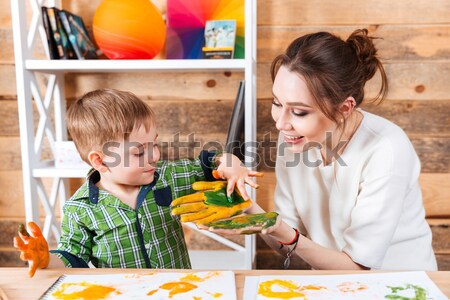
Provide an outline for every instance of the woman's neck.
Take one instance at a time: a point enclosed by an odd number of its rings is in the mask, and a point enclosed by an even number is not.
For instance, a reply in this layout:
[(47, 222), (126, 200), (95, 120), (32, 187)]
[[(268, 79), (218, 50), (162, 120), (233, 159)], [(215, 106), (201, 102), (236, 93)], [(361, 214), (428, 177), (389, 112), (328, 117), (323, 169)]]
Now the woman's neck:
[(338, 127), (333, 131), (331, 135), (327, 135), (325, 142), (322, 146), (321, 151), (323, 161), (324, 165), (328, 165), (338, 158), (346, 149), (348, 144), (353, 137), (355, 133), (358, 129), (364, 116), (358, 110), (354, 110), (345, 121), (344, 126)]

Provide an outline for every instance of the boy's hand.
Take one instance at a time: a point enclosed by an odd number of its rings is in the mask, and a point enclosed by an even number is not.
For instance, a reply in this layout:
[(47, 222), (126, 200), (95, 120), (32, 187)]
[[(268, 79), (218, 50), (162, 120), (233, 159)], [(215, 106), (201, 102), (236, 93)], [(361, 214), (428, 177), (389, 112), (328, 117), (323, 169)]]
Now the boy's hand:
[(213, 176), (217, 179), (225, 179), (228, 181), (226, 193), (229, 197), (232, 194), (236, 186), (241, 194), (244, 200), (248, 200), (249, 198), (245, 188), (245, 183), (249, 184), (252, 188), (258, 188), (258, 185), (250, 177), (262, 177), (263, 173), (248, 170), (242, 163), (239, 158), (232, 154), (228, 153), (224, 153), (216, 158), (216, 165), (219, 164), (217, 171), (213, 171)]
[(230, 197), (227, 196), (225, 188), (228, 182), (224, 181), (218, 181), (210, 182), (200, 181), (194, 183), (192, 186), (194, 190), (203, 192), (197, 193), (181, 197), (176, 199), (171, 203), (173, 215), (181, 215), (181, 222), (194, 222), (198, 225), (207, 224), (217, 220), (225, 219), (242, 213), (243, 211), (251, 206), (251, 200), (245, 201), (238, 191), (233, 192)]
[(43, 236), (41, 231), (38, 225), (33, 222), (28, 222), (28, 228), (32, 234), (30, 235), (23, 224), (20, 225), (18, 231), (19, 237), (14, 237), (14, 247), (21, 251), (20, 258), (21, 260), (29, 262), (29, 276), (33, 277), (38, 267), (39, 268), (43, 269), (48, 266), (49, 262), (49, 251), (47, 242)]

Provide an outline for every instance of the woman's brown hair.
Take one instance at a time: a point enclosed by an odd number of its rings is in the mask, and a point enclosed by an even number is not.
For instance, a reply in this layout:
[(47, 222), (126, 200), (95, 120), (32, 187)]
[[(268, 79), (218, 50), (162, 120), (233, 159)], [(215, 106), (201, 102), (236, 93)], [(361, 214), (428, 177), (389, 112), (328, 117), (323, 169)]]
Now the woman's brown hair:
[(351, 34), (346, 41), (328, 32), (321, 32), (305, 35), (296, 39), (290, 44), (285, 53), (278, 56), (273, 60), (271, 67), (271, 75), (273, 81), (280, 66), (285, 66), (291, 71), (298, 73), (303, 77), (320, 110), (331, 120), (337, 123), (342, 117), (339, 111), (339, 105), (351, 96), (355, 99), (357, 107), (363, 102), (365, 83), (374, 76), (378, 69), (381, 75), (381, 86), (379, 92), (372, 101), (383, 101), (388, 91), (388, 81), (382, 64), (377, 55), (377, 50), (373, 43), (373, 37), (368, 37), (368, 29), (358, 29)]

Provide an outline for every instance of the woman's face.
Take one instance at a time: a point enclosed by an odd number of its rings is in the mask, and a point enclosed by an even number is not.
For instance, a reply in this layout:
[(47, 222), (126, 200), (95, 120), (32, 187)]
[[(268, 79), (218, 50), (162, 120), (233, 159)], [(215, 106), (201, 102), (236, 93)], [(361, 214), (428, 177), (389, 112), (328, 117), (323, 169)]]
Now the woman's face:
[(276, 123), (276, 128), (284, 134), (284, 141), (290, 146), (289, 149), (296, 153), (302, 152), (306, 150), (311, 146), (318, 146), (318, 144), (324, 145), (326, 136), (326, 132), (333, 132), (337, 129), (335, 123), (326, 117), (317, 106), (302, 76), (296, 73), (290, 71), (285, 66), (281, 66), (276, 75), (273, 86), (273, 94), (272, 117)]

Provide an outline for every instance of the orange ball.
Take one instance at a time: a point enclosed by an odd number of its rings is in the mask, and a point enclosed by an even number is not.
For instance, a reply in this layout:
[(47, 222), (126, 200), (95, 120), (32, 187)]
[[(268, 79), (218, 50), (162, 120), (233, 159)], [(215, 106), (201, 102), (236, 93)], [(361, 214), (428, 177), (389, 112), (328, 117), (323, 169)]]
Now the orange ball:
[(166, 25), (160, 12), (150, 0), (104, 0), (96, 10), (93, 23), (93, 31), (96, 42), (105, 55), (111, 59), (152, 59), (160, 52), (164, 45), (166, 37)]

